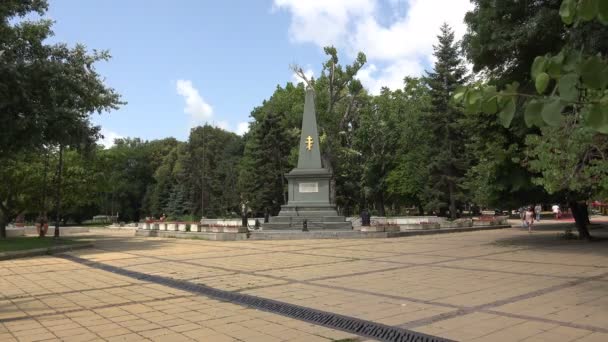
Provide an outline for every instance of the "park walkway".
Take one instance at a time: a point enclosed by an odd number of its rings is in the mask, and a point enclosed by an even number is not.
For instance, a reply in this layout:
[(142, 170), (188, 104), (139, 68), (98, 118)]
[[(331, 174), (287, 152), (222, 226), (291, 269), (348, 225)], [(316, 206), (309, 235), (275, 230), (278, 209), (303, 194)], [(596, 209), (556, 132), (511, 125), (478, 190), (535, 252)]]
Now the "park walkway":
[[(327, 341), (358, 337), (351, 334), (319, 326), (302, 321), (217, 300), (164, 285), (99, 269), (92, 265), (101, 265), (208, 286), (217, 289), (252, 295), (461, 341), (608, 341), (608, 241), (589, 243), (558, 238), (564, 226), (544, 225), (532, 234), (515, 228), (489, 231), (388, 239), (215, 242), (211, 241), (129, 237), (127, 232), (108, 232), (96, 238), (96, 248), (71, 252), (72, 259), (50, 256), (0, 262), (0, 341), (59, 339), (69, 341), (105, 340), (227, 341)], [(593, 235), (608, 237), (608, 229), (592, 230)]]

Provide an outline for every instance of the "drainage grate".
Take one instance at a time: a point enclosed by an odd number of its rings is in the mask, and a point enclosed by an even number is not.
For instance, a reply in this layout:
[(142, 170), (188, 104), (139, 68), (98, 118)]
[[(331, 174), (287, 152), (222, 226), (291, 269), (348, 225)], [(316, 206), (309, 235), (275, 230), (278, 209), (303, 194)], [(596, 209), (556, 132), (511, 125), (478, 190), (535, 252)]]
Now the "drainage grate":
[(154, 283), (237, 304), (324, 326), (330, 328), (382, 341), (401, 342), (428, 342), (451, 341), (443, 338), (424, 334), (401, 328), (394, 327), (374, 322), (314, 309), (240, 293), (221, 290), (203, 285), (156, 275), (152, 275), (129, 270), (65, 254), (55, 256), (94, 268), (137, 279)]

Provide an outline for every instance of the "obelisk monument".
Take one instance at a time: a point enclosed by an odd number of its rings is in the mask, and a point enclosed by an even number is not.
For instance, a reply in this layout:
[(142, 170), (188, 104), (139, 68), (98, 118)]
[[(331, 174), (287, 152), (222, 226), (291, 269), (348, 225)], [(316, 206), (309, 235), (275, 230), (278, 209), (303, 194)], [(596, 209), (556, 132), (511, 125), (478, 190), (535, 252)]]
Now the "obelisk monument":
[(278, 216), (270, 218), (270, 222), (263, 225), (263, 230), (282, 230), (287, 229), (296, 230), (302, 230), (305, 219), (309, 230), (328, 229), (352, 229), (352, 222), (347, 222), (343, 216), (338, 216), (335, 206), (330, 201), (330, 183), (331, 175), (330, 171), (322, 166), (319, 139), (315, 112), (314, 91), (310, 88), (306, 88), (305, 102), (299, 149), (298, 163), (297, 167), (284, 176), (288, 179), (288, 203), (281, 206), (281, 210)]

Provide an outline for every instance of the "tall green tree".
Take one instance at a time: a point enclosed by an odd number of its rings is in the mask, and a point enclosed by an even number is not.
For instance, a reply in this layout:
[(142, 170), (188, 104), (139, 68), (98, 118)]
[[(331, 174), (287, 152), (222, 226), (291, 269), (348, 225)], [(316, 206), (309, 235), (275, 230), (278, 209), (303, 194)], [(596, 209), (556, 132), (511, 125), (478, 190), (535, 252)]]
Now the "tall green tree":
[(357, 76), (367, 61), (365, 54), (359, 52), (353, 62), (344, 66), (340, 62), (337, 49), (332, 46), (326, 46), (324, 51), (328, 59), (324, 62), (320, 77), (314, 82), (315, 100), (317, 111), (323, 165), (333, 173), (330, 182), (330, 202), (337, 204), (339, 210), (343, 207), (348, 207), (353, 204), (351, 199), (359, 198), (360, 191), (353, 191), (353, 177), (360, 177), (360, 172), (356, 172), (357, 168), (357, 157), (352, 153), (355, 131), (358, 126), (358, 118), (360, 110), (367, 100), (367, 94)]
[[(113, 89), (106, 86), (94, 67), (95, 63), (109, 59), (108, 51), (94, 51), (90, 54), (83, 45), (77, 44), (73, 49), (64, 44), (48, 44), (44, 42), (52, 35), (50, 20), (27, 21), (22, 18), (33, 12), (43, 15), (47, 8), (47, 2), (43, 0), (26, 0), (24, 1), (5, 1), (0, 4), (0, 83), (0, 131), (4, 132), (0, 137), (0, 163), (9, 163), (11, 158), (18, 158), (19, 154), (43, 149), (49, 146), (57, 146), (59, 153), (55, 192), (56, 209), (60, 209), (63, 165), (63, 152), (66, 147), (89, 145), (99, 137), (99, 128), (91, 125), (89, 118), (92, 112), (99, 112), (116, 108), (122, 103), (119, 96)], [(0, 213), (4, 218), (2, 222), (9, 221), (12, 211), (5, 202), (2, 207), (7, 208)], [(5, 225), (0, 225), (0, 237), (5, 237)], [(54, 234), (59, 235), (58, 223)]]
[[(498, 114), (497, 119), (506, 127), (511, 127), (518, 107), (523, 108), (523, 120), (514, 120), (516, 124), (522, 121), (536, 132), (526, 138), (526, 158), (522, 158), (522, 164), (537, 174), (533, 181), (542, 186), (550, 193), (562, 192), (569, 203), (581, 238), (591, 238), (587, 228), (588, 213), (582, 201), (594, 195), (604, 194), (606, 149), (605, 136), (608, 132), (608, 102), (606, 95), (608, 84), (608, 62), (606, 58), (606, 45), (608, 17), (608, 6), (605, 1), (589, 0), (563, 0), (560, 4), (546, 3), (548, 8), (553, 5), (554, 20), (560, 17), (563, 24), (557, 32), (562, 35), (558, 44), (546, 48), (542, 55), (526, 60), (514, 60), (515, 63), (530, 66), (529, 80), (533, 87), (520, 87), (516, 79), (498, 92), (495, 86), (484, 84), (476, 85), (458, 92), (454, 98), (463, 102), (469, 111), (482, 111), (488, 114)], [(545, 32), (551, 36), (556, 32)]]
[(237, 188), (238, 174), (238, 167), (243, 151), (242, 138), (235, 134), (210, 125), (204, 125), (191, 130), (187, 148), (187, 156), (184, 161), (184, 170), (187, 174), (188, 179), (183, 179), (191, 190), (189, 198), (190, 214), (199, 214), (204, 217), (225, 217), (240, 212), (240, 199)]
[(374, 206), (379, 216), (386, 216), (385, 209), (388, 198), (388, 189), (387, 178), (390, 172), (395, 166), (395, 147), (398, 146), (401, 134), (400, 125), (406, 114), (403, 98), (403, 92), (399, 90), (394, 92), (387, 88), (383, 88), (380, 94), (372, 99), (370, 104), (362, 111), (359, 117), (359, 126), (355, 133), (356, 142), (355, 146), (364, 160), (360, 184), (363, 188), (366, 196)]
[(430, 106), (430, 90), (421, 79), (406, 77), (403, 91), (395, 91), (395, 100), (400, 102), (397, 108), (404, 114), (398, 116), (399, 121), (394, 133), (398, 134), (399, 138), (396, 145), (391, 149), (392, 156), (387, 157), (394, 159), (394, 166), (390, 171), (386, 179), (388, 195), (395, 205), (417, 206), (420, 215), (423, 215), (425, 206), (431, 199), (428, 195), (427, 188), (430, 183), (428, 162), (431, 158), (431, 144), (422, 142), (428, 141), (430, 128), (425, 122), (427, 110)]
[(0, 230), (2, 239), (6, 237), (6, 225), (27, 210), (42, 210), (41, 200), (43, 196), (45, 163), (45, 157), (36, 153), (21, 153), (12, 158), (5, 160), (0, 170), (0, 179), (2, 179), (2, 185), (0, 188)]
[(247, 136), (247, 141), (245, 145), (244, 156), (240, 166), (239, 186), (244, 202), (256, 212), (261, 213), (275, 215), (279, 212), (281, 205), (287, 203), (287, 181), (284, 176), (288, 172), (295, 166), (288, 160), (297, 140), (287, 127), (286, 119), (287, 115), (266, 102), (264, 106), (256, 108), (252, 114), (256, 121), (250, 127), (251, 129)]
[(437, 210), (447, 207), (449, 208), (451, 218), (456, 218), (457, 202), (464, 200), (463, 193), (460, 187), (462, 182), (467, 163), (464, 151), (465, 136), (460, 122), (463, 117), (463, 111), (460, 107), (455, 105), (451, 99), (456, 89), (466, 83), (466, 69), (459, 53), (459, 49), (454, 39), (454, 33), (448, 25), (444, 24), (438, 37), (438, 44), (434, 46), (434, 55), (436, 59), (433, 70), (426, 75), (425, 81), (430, 90), (430, 105), (427, 118), (427, 123), (430, 128), (430, 134), (429, 138), (433, 146), (433, 152), (429, 163), (431, 182), (429, 189), (433, 201), (427, 204)]

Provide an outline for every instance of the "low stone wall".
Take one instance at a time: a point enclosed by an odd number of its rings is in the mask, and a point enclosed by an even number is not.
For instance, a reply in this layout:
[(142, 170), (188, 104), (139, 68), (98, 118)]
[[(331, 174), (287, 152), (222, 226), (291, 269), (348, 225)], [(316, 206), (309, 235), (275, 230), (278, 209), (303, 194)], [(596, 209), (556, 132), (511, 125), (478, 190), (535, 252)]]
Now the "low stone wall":
[[(371, 225), (378, 224), (382, 225), (387, 224), (401, 225), (418, 224), (425, 222), (431, 223), (438, 222), (442, 222), (447, 220), (443, 217), (431, 216), (407, 216), (387, 217), (371, 216), (370, 221)], [(361, 226), (361, 219), (358, 217), (350, 217), (346, 220), (352, 222), (354, 226)]]
[(218, 241), (233, 241), (244, 240), (248, 239), (248, 233), (234, 233), (222, 232), (218, 233), (206, 232), (165, 231), (157, 230), (152, 230), (138, 229), (135, 234), (136, 236), (145, 237), (154, 237), (175, 238), (198, 239)]
[(14, 228), (7, 228), (6, 231), (7, 237), (15, 237), (24, 236), (25, 234), (25, 228), (23, 227), (16, 227)]
[[(236, 219), (202, 219), (200, 223), (204, 225), (210, 225), (231, 226), (241, 226), (242, 224), (242, 219), (238, 218)], [(248, 225), (250, 226), (254, 226), (256, 218), (248, 218)], [(265, 220), (262, 218), (257, 218), (261, 224)]]
[[(205, 226), (238, 227), (242, 226), (242, 219), (204, 219), (199, 222), (187, 222), (165, 221), (164, 222), (158, 221), (139, 222), (132, 228), (150, 230), (175, 231), (187, 231), (187, 226), (192, 231), (200, 231), (200, 226)], [(255, 225), (256, 218), (251, 218), (247, 220), (250, 227)], [(259, 222), (263, 223), (263, 218), (258, 218)]]
[(246, 228), (225, 226), (200, 226), (201, 231), (169, 231), (154, 229), (139, 229), (135, 231), (135, 236), (152, 237), (183, 238), (188, 238), (223, 241), (248, 240), (273, 240), (296, 239), (347, 239), (370, 238), (391, 238), (421, 235), (465, 232), (483, 230), (509, 228), (511, 225), (498, 225), (498, 224), (479, 226), (470, 226), (465, 223), (451, 227), (442, 228), (440, 223), (433, 222), (420, 224), (412, 225), (414, 229), (403, 229), (409, 225), (400, 226), (396, 225), (378, 225), (366, 227), (361, 227), (361, 229), (348, 231), (324, 230), (303, 232), (295, 230), (275, 231), (267, 231), (259, 230), (248, 232)]
[[(71, 235), (85, 233), (89, 232), (89, 228), (87, 227), (60, 227), (60, 235), (64, 236), (65, 235)], [(30, 235), (37, 235), (38, 233), (36, 227), (25, 227), (25, 234)], [(46, 236), (53, 236), (55, 231), (55, 227), (53, 226), (52, 228), (50, 225), (47, 231)]]

